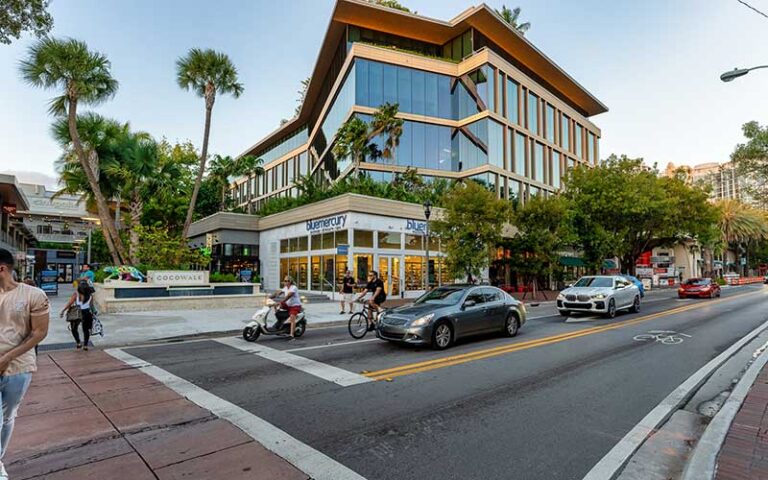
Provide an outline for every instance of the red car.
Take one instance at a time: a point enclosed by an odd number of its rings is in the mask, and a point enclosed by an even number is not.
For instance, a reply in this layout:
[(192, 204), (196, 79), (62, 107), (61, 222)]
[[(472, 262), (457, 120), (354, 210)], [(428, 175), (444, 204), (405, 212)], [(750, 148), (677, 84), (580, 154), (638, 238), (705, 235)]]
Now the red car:
[(691, 297), (704, 298), (713, 298), (721, 296), (721, 290), (720, 285), (708, 278), (691, 278), (682, 283), (678, 291), (679, 298), (687, 298)]

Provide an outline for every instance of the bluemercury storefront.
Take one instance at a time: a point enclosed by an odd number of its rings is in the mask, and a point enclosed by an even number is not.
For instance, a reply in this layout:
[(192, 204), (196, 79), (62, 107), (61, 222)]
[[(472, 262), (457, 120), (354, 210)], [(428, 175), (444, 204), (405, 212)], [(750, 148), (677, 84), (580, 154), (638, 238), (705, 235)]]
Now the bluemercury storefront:
[[(427, 270), (426, 224), (422, 207), (418, 205), (351, 194), (334, 198), (259, 219), (257, 229), (263, 288), (268, 291), (280, 288), (280, 279), (286, 275), (292, 276), (300, 290), (329, 294), (338, 292), (344, 272), (349, 268), (362, 288), (370, 271), (379, 271), (389, 297), (416, 297), (425, 291)], [(438, 240), (432, 237), (429, 246), (429, 284), (436, 285), (449, 282)], [(226, 217), (239, 214), (219, 213), (220, 221), (206, 223), (226, 227)]]

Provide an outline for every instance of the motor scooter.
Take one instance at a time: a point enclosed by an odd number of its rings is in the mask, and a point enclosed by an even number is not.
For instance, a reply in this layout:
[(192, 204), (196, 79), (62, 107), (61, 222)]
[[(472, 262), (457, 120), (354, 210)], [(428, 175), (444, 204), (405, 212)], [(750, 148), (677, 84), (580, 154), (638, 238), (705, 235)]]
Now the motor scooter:
[[(290, 335), (290, 328), (289, 315), (288, 311), (280, 307), (280, 304), (273, 299), (268, 297), (265, 301), (264, 306), (255, 313), (250, 321), (246, 321), (247, 324), (242, 333), (243, 338), (247, 341), (251, 342), (255, 342), (261, 334), (268, 335), (273, 335), (286, 336)], [(305, 313), (302, 307), (302, 311), (296, 316), (296, 324), (294, 335), (297, 338), (302, 336), (306, 329), (306, 322)], [(271, 327), (268, 320), (271, 311), (275, 312), (276, 321)]]

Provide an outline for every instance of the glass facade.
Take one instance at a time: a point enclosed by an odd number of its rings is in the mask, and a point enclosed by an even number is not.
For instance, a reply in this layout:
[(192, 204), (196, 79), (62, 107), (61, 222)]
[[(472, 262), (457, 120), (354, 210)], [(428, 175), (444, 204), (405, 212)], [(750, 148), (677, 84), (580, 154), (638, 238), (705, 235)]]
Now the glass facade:
[(574, 143), (575, 153), (578, 158), (584, 158), (583, 147), (583, 133), (582, 128), (579, 124), (575, 124), (574, 135)]
[(532, 168), (532, 178), (537, 181), (544, 182), (545, 175), (544, 168), (544, 147), (541, 143), (535, 142), (534, 146)]
[(507, 76), (505, 96), (506, 103), (505, 116), (510, 122), (518, 124), (519, 122), (518, 114), (519, 116), (519, 84)]
[(514, 147), (515, 156), (514, 173), (522, 176), (526, 176), (526, 137), (522, 134), (518, 132), (515, 132), (515, 149)]
[(539, 134), (538, 121), (538, 110), (539, 98), (534, 94), (529, 92), (528, 97), (528, 102), (527, 107), (528, 111), (527, 124), (527, 129), (537, 136)]
[(570, 151), (570, 118), (562, 114), (561, 119), (561, 136), (560, 134), (561, 141), (560, 145), (565, 151)]
[(553, 143), (555, 142), (555, 109), (550, 105), (546, 103), (545, 112), (545, 135), (547, 140)]
[(559, 152), (553, 150), (552, 157), (552, 174), (551, 185), (558, 189), (560, 188), (561, 184), (561, 179), (562, 175), (561, 170), (561, 157)]

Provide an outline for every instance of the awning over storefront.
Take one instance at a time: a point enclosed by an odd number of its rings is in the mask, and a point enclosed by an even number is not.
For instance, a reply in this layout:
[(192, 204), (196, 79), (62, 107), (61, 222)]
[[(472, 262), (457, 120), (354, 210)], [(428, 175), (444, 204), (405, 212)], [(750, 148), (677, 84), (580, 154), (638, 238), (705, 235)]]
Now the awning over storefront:
[(565, 256), (560, 256), (559, 261), (560, 265), (568, 267), (584, 267), (586, 266), (583, 259), (577, 257)]

